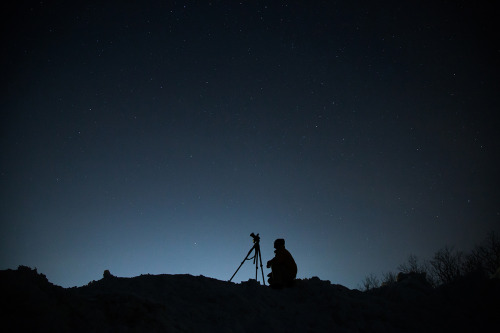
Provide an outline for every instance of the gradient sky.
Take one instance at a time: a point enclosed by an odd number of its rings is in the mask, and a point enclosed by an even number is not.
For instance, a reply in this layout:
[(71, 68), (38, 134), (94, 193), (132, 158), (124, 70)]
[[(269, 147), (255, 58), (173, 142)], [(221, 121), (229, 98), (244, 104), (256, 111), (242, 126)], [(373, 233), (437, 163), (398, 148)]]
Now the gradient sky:
[[(463, 1), (358, 2), (310, 1), (143, 1), (133, 4), (116, 1), (69, 3), (32, 1), (2, 11), (1, 185), (0, 270), (25, 265), (38, 268), (53, 283), (66, 287), (79, 286), (101, 278), (105, 268), (118, 277), (145, 274), (193, 274), (228, 280), (252, 246), (251, 232), (260, 233), (263, 264), (273, 257), (273, 239), (284, 238), (299, 267), (298, 278), (317, 276), (355, 289), (367, 275), (394, 271), (411, 253), (424, 260), (446, 244), (466, 252), (500, 227), (499, 162), (500, 149), (498, 111), (499, 47), (493, 9)], [(256, 276), (253, 261), (247, 261), (234, 279), (235, 283)]]

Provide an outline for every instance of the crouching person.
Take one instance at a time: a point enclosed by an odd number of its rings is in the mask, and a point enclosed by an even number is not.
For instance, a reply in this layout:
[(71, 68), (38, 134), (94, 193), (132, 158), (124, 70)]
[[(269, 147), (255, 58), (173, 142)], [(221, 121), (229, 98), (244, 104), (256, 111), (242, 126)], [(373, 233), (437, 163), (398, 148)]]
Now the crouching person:
[(297, 273), (297, 266), (292, 256), (289, 251), (285, 247), (285, 239), (276, 239), (274, 243), (275, 253), (275, 257), (267, 262), (267, 268), (271, 268), (272, 272), (268, 274), (269, 278), (268, 281), (270, 286), (277, 289), (285, 287), (289, 287), (293, 286)]

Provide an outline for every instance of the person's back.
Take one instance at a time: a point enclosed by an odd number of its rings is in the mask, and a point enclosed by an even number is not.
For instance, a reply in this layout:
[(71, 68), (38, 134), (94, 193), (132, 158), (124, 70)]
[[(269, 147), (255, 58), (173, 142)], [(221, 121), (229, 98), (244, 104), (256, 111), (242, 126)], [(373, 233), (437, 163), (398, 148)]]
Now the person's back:
[(272, 268), (272, 272), (268, 281), (272, 288), (273, 287), (280, 288), (280, 287), (293, 285), (294, 280), (297, 274), (297, 266), (294, 259), (290, 253), (285, 247), (285, 243), (284, 239), (278, 239), (274, 242), (275, 252), (275, 257), (267, 263), (267, 267)]

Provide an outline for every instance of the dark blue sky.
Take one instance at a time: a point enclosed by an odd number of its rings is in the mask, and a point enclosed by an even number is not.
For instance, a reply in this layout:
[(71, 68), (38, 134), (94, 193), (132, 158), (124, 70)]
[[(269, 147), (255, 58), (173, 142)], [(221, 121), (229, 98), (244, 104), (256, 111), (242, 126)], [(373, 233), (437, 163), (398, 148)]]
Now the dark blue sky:
[[(1, 190), (0, 269), (22, 265), (37, 267), (51, 282), (64, 286), (81, 285), (101, 277), (105, 268), (119, 276), (186, 273), (228, 280), (252, 246), (250, 232), (260, 233), (263, 263), (272, 258), (274, 238), (284, 238), (299, 267), (298, 278), (316, 276), (354, 289), (368, 273), (380, 274), (394, 269), (412, 253), (425, 260), (445, 244), (467, 251), (500, 225), (498, 103), (499, 48), (492, 9), (465, 2), (394, 2), (359, 4), (328, 1), (227, 1), (197, 2), (145, 1), (134, 5), (117, 2), (72, 4), (36, 1), (4, 10), (2, 41)], [(239, 281), (254, 277), (254, 265), (247, 261), (234, 280)]]

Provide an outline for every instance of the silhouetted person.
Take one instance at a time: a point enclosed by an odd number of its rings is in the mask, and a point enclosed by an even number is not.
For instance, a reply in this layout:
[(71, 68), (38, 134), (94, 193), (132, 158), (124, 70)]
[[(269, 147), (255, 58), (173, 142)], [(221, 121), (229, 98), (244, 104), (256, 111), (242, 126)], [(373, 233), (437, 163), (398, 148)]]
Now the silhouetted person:
[(271, 277), (268, 280), (270, 286), (274, 288), (292, 287), (297, 274), (297, 266), (292, 256), (289, 251), (285, 247), (285, 239), (276, 239), (274, 243), (275, 253), (275, 257), (267, 262), (267, 268), (271, 268), (272, 272), (267, 276)]

